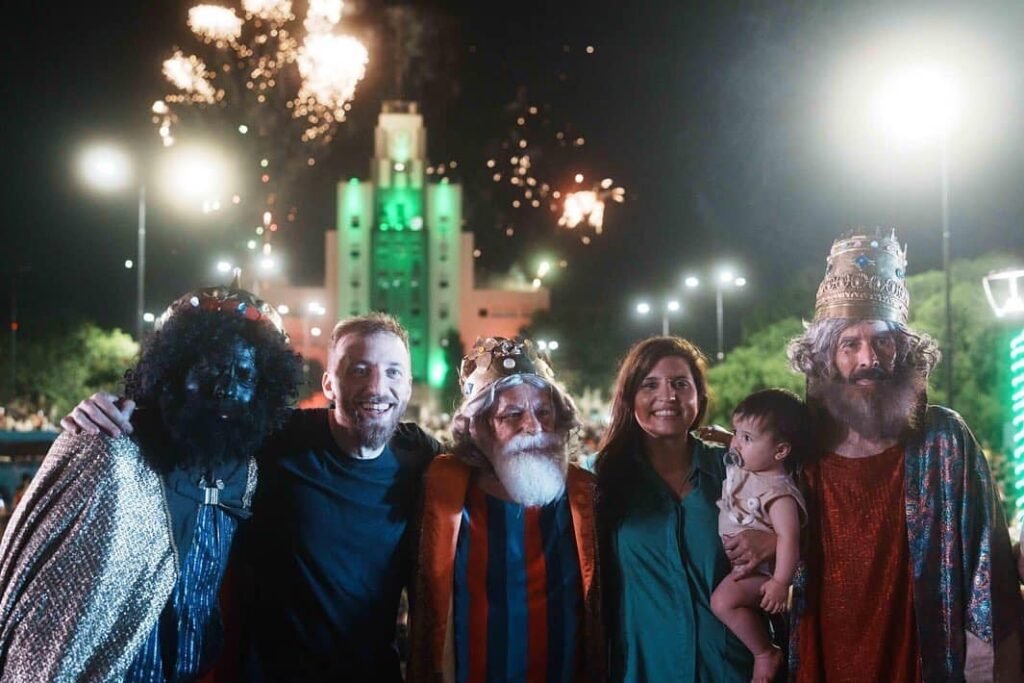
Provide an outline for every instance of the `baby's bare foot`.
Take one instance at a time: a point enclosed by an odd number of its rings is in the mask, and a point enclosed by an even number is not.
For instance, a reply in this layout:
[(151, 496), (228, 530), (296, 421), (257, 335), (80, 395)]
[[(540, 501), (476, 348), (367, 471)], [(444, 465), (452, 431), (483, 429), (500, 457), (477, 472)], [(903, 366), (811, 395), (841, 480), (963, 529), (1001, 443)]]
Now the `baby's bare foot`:
[(751, 683), (772, 683), (779, 671), (783, 662), (783, 654), (779, 648), (772, 646), (767, 650), (755, 656), (753, 674)]

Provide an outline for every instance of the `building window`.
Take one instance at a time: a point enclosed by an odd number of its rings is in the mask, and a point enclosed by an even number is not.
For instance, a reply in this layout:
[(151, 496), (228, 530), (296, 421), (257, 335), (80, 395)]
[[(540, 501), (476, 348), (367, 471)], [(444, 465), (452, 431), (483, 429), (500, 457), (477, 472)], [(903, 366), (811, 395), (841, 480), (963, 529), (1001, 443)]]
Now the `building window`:
[(350, 281), (350, 286), (355, 289), (356, 289), (360, 287), (360, 281), (356, 279), (354, 279)]
[(439, 287), (443, 289), (445, 289), (449, 287), (449, 281), (446, 279), (444, 279), (439, 282)]
[(480, 308), (478, 311), (478, 316), (482, 318), (484, 318), (488, 317), (488, 309), (484, 308)]
[(356, 250), (352, 250), (350, 253), (350, 257), (353, 259), (358, 259), (360, 256), (360, 251)]
[(360, 226), (360, 217), (358, 216), (352, 216), (352, 217), (350, 221), (350, 227), (358, 229)]

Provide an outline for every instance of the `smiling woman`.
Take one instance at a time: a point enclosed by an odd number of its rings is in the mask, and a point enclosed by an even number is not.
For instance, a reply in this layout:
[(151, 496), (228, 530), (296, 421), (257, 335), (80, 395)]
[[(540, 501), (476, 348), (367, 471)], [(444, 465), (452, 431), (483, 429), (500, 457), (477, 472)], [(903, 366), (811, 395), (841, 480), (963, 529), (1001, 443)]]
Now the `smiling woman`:
[(654, 337), (636, 344), (622, 363), (613, 392), (611, 424), (600, 447), (596, 466), (598, 478), (598, 517), (607, 620), (612, 656), (611, 681), (750, 681), (753, 663), (749, 652), (715, 616), (710, 607), (711, 592), (732, 567), (718, 535), (717, 503), (725, 473), (722, 447), (703, 442), (690, 433), (705, 417), (708, 402), (707, 359), (695, 345), (677, 337)]

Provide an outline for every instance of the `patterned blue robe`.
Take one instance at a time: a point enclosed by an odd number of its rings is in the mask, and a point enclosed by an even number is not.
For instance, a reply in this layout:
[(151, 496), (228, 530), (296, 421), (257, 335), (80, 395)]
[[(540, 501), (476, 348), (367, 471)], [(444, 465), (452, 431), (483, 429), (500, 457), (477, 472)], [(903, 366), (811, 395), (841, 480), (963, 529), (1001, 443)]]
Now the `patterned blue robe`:
[[(982, 450), (960, 415), (940, 406), (928, 406), (923, 427), (905, 443), (905, 499), (913, 597), (924, 681), (1022, 681), (1021, 640), (1024, 630), (1024, 615), (1017, 572), (1001, 502)], [(802, 561), (794, 578), (790, 647), (790, 672), (799, 666), (799, 622), (808, 605), (808, 570)]]

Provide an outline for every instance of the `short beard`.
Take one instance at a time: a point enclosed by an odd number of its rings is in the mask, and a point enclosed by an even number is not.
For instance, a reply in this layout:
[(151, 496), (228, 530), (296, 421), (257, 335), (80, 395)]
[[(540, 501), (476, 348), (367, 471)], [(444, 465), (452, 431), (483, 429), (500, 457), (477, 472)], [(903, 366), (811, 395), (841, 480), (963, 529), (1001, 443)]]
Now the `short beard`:
[(811, 381), (808, 388), (808, 396), (819, 400), (833, 424), (848, 428), (868, 440), (899, 439), (916, 429), (922, 404), (926, 396), (926, 380), (920, 372), (910, 366), (906, 366), (871, 387), (861, 387), (852, 382), (863, 375), (855, 373), (850, 381), (839, 376)]
[(378, 420), (368, 419), (353, 405), (343, 405), (347, 420), (352, 426), (351, 431), (360, 447), (369, 450), (377, 450), (383, 448), (390, 440), (396, 431), (406, 406), (394, 401), (394, 399), (381, 396), (373, 396), (366, 399), (360, 399), (380, 403), (387, 403), (393, 406), (388, 417)]
[(267, 421), (256, 405), (252, 405), (226, 420), (220, 418), (217, 409), (200, 402), (186, 400), (179, 404), (166, 398), (161, 403), (161, 417), (163, 432), (171, 438), (158, 440), (149, 439), (145, 449), (154, 451), (157, 460), (164, 470), (176, 468), (213, 468), (225, 464), (242, 462), (255, 454), (268, 432)]
[(498, 479), (513, 502), (529, 507), (543, 506), (556, 501), (565, 492), (568, 457), (564, 435), (543, 432), (536, 434), (521, 434), (514, 437), (507, 443), (496, 447), (491, 461)]

